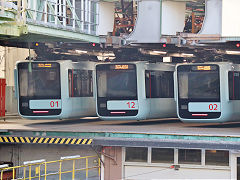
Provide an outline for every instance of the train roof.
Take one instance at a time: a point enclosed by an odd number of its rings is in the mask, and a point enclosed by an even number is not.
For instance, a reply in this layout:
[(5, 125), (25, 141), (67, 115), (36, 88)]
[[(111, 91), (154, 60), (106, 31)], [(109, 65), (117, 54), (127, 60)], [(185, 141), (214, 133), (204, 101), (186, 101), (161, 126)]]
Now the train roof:
[(175, 63), (163, 62), (158, 62), (144, 61), (135, 61), (125, 62), (118, 61), (114, 62), (101, 62), (97, 63), (97, 65), (108, 64), (166, 64), (170, 65), (175, 66)]
[(185, 65), (205, 65), (209, 64), (224, 65), (240, 65), (240, 64), (238, 64), (231, 62), (204, 62), (200, 63), (180, 63), (176, 64), (176, 66)]
[(240, 64), (238, 64), (231, 62), (206, 62), (202, 63), (179, 63), (177, 64), (175, 69), (177, 70), (177, 67), (182, 66), (197, 65), (201, 65), (199, 66), (206, 65), (217, 65), (222, 68), (229, 71), (240, 71)]

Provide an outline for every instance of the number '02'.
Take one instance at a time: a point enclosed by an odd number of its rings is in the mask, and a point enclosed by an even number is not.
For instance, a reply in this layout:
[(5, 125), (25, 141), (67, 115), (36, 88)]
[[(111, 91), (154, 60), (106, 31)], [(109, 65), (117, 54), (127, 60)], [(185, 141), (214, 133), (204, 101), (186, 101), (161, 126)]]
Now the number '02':
[(129, 109), (134, 108), (135, 108), (135, 102), (127, 102), (128, 108), (131, 108)]
[(209, 104), (209, 110), (217, 110), (217, 106), (218, 108), (217, 104)]
[(58, 101), (55, 102), (53, 101), (50, 102), (50, 107), (54, 108), (55, 106), (58, 107)]

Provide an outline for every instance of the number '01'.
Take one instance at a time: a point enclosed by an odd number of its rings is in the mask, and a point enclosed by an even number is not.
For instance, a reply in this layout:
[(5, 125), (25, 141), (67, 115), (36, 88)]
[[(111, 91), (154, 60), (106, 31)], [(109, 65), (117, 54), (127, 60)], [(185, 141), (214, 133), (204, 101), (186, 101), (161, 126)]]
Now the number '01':
[(50, 102), (50, 107), (54, 108), (55, 106), (58, 107), (58, 101), (55, 102), (53, 101)]

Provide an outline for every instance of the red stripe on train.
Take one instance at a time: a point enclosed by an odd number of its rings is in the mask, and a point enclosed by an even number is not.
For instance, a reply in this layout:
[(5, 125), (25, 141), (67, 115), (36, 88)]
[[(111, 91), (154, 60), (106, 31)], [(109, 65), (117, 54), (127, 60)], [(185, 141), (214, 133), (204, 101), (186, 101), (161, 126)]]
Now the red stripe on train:
[(192, 116), (208, 116), (208, 114), (192, 114)]
[(109, 112), (112, 114), (125, 114), (127, 112)]
[(48, 113), (50, 111), (33, 111), (33, 113)]

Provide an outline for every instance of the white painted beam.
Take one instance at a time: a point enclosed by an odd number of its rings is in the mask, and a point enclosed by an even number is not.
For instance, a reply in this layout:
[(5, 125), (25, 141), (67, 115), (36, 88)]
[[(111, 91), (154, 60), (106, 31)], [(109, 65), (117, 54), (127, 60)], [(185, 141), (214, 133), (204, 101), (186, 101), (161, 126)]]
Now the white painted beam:
[(205, 6), (205, 16), (202, 28), (201, 29), (199, 32), (199, 34), (221, 34), (221, 29), (222, 23), (221, 25), (222, 17), (222, 0), (206, 0)]
[(177, 32), (182, 32), (185, 24), (185, 16), (186, 2), (175, 2), (167, 0), (168, 1), (156, 0), (143, 0), (138, 2), (137, 20), (133, 31), (126, 40), (130, 43), (132, 42), (141, 43), (159, 43), (161, 42), (160, 38), (164, 35), (170, 36), (171, 35), (176, 35)]
[(240, 21), (239, 14), (240, 4), (240, 0), (222, 0), (222, 36), (225, 37), (239, 37), (240, 35)]
[(113, 32), (114, 22), (115, 5), (114, 3), (104, 2), (99, 2), (98, 5), (99, 14), (99, 18), (97, 22), (99, 23), (98, 26), (97, 31), (97, 35), (107, 35), (108, 32)]
[(240, 37), (240, 22), (239, 13), (240, 1), (238, 0), (206, 0), (206, 6), (205, 19), (201, 30), (198, 34), (218, 34), (222, 37)]

